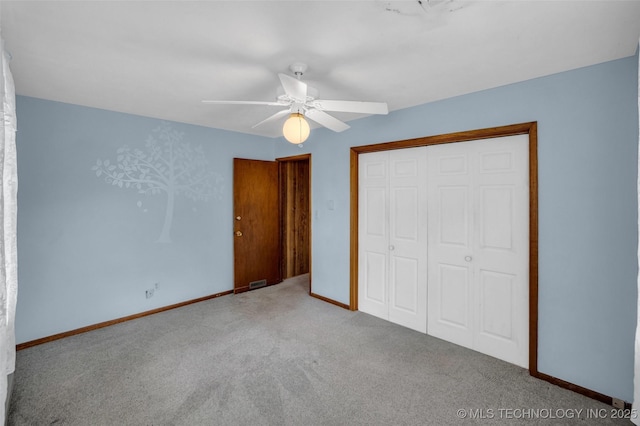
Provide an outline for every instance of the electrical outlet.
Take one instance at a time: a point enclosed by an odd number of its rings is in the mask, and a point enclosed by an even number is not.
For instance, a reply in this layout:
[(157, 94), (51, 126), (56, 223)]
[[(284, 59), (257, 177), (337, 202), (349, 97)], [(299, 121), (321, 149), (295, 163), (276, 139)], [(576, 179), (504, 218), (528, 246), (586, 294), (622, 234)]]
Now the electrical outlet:
[(152, 297), (154, 293), (154, 290), (152, 289), (148, 289), (150, 290), (146, 290), (145, 295), (146, 293), (146, 298), (148, 299)]
[(616, 398), (612, 398), (612, 406), (619, 409), (625, 409), (625, 403), (623, 400)]

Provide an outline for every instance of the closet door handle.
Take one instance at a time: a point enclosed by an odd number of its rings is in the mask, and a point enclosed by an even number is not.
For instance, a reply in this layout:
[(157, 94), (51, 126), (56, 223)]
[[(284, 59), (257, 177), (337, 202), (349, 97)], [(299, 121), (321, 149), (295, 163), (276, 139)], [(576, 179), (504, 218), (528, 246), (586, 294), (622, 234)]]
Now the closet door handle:
[(395, 250), (395, 246), (394, 245), (390, 245), (389, 248), (390, 252), (391, 251)]
[(470, 256), (465, 256), (464, 260), (467, 262), (471, 262), (472, 261), (472, 257)]

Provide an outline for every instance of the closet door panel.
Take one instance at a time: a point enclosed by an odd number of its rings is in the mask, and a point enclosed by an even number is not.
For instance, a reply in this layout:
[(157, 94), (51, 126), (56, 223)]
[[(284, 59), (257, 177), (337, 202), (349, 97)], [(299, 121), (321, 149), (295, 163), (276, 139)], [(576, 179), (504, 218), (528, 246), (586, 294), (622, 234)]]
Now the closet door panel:
[(470, 181), (471, 166), (469, 153), (463, 144), (447, 144), (428, 147), (428, 189), (429, 245), (428, 268), (429, 272), (428, 295), (428, 334), (467, 347), (473, 347), (473, 274), (471, 261), (473, 253), (473, 214)]
[(388, 186), (388, 153), (383, 152), (359, 156), (359, 180), (360, 184), (359, 195), (359, 283), (358, 302), (359, 310), (384, 319), (388, 319), (388, 291), (387, 284), (389, 255), (388, 246), (389, 233), (388, 216), (389, 193)]
[(473, 263), (476, 270), (477, 311), (475, 320), (477, 325), (475, 344), (476, 349), (484, 353), (526, 368), (528, 364), (528, 347), (529, 229), (528, 134), (486, 140), (474, 145), (476, 164), (474, 177), (477, 217), (475, 254)]
[(389, 249), (390, 263), (389, 286), (389, 320), (393, 322), (424, 333), (426, 329), (426, 288), (427, 284), (426, 265), (427, 251), (426, 230), (427, 224), (426, 209), (426, 147), (389, 151), (390, 195), (389, 220), (390, 226)]
[(396, 256), (392, 256), (391, 261), (390, 298), (390, 320), (396, 322), (402, 318), (402, 314), (413, 316), (418, 314), (418, 263), (416, 259)]
[(430, 147), (428, 152), (429, 212), (429, 238), (428, 333), (447, 340), (524, 367), (528, 365), (528, 193), (528, 135), (522, 135), (469, 142), (448, 144)]
[(480, 270), (479, 279), (479, 287), (480, 303), (482, 307), (480, 311), (479, 324), (479, 333), (488, 337), (501, 340), (512, 340), (514, 336), (514, 316), (513, 308), (514, 284), (515, 276), (511, 274), (498, 273), (494, 271)]

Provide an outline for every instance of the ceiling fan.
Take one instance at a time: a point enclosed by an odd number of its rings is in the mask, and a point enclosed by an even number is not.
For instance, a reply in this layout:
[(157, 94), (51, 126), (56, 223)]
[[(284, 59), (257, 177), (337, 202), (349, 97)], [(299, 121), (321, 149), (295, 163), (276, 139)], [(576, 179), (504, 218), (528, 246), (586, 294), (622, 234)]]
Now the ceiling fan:
[[(349, 125), (327, 113), (328, 112), (344, 112), (370, 114), (388, 114), (387, 104), (383, 102), (365, 102), (359, 101), (325, 100), (317, 99), (318, 91), (300, 80), (307, 68), (307, 64), (299, 63), (291, 64), (290, 69), (297, 78), (282, 73), (278, 74), (284, 93), (280, 94), (275, 101), (240, 101), (218, 100), (203, 100), (202, 103), (213, 104), (257, 105), (286, 107), (251, 127), (254, 128), (267, 123), (276, 121), (288, 115), (291, 117), (287, 122), (293, 118), (304, 122), (303, 116), (335, 132), (341, 132), (349, 128)], [(305, 121), (302, 126), (306, 125), (306, 135), (296, 136), (295, 142), (288, 138), (285, 124), (285, 136), (291, 143), (300, 143), (308, 137), (308, 125)]]

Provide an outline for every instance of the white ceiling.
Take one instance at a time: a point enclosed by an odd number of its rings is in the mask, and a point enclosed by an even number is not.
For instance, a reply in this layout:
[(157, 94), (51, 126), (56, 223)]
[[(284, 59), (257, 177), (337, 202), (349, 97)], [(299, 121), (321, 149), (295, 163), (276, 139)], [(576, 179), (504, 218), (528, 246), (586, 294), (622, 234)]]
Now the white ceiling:
[[(302, 79), (319, 90), (320, 99), (387, 101), (390, 111), (633, 55), (640, 35), (640, 1), (480, 1), (437, 0), (369, 1), (50, 1), (0, 1), (1, 32), (12, 58), (11, 64), (17, 94), (204, 126), (273, 137), (281, 135), (281, 125), (250, 127), (278, 110), (275, 106), (202, 105), (202, 99), (274, 101), (279, 83), (277, 72), (288, 72), (289, 64), (303, 61), (309, 67)], [(335, 113), (335, 117), (349, 121), (362, 115)]]

